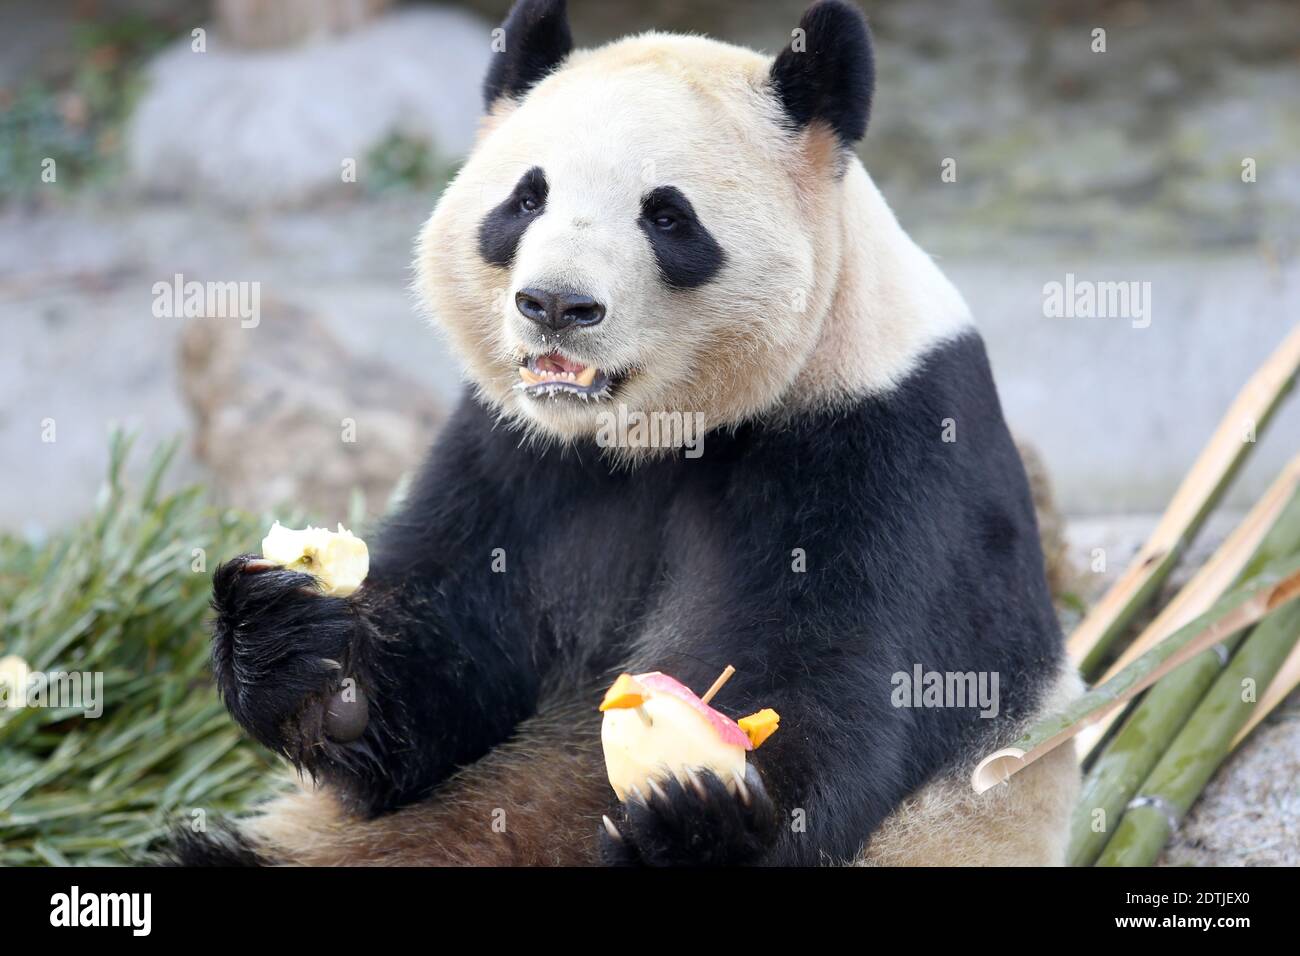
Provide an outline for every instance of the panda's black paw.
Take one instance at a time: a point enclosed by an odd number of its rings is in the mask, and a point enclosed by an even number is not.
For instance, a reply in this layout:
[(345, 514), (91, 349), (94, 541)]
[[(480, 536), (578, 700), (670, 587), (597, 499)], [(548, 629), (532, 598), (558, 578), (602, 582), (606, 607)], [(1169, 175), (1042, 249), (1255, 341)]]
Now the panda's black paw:
[(603, 861), (609, 865), (691, 866), (745, 865), (759, 862), (775, 841), (780, 819), (756, 769), (749, 765), (743, 780), (726, 783), (709, 771), (694, 772), (684, 784), (671, 775), (651, 784), (646, 792), (624, 803), (618, 821), (605, 817), (599, 831)]
[(364, 728), (365, 699), (360, 689), (344, 681), (351, 673), (354, 642), (359, 630), (357, 616), (348, 599), (324, 596), (311, 576), (274, 566), (254, 555), (244, 555), (221, 565), (214, 574), (212, 606), (214, 611), (212, 662), (218, 689), (232, 716), (259, 742), (310, 770), (314, 753), (323, 740), (356, 733), (358, 711)]

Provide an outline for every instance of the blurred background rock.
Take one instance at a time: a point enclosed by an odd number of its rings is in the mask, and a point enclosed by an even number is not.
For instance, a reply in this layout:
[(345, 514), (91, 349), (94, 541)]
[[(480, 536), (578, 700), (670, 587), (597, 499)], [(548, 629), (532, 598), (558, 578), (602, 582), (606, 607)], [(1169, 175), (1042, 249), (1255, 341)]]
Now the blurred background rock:
[(359, 494), (366, 513), (383, 509), (394, 490), (394, 483), (411, 467), (445, 416), (445, 409), (423, 382), (377, 358), (359, 358), (316, 316), (275, 301), (262, 302), (262, 323), (255, 329), (243, 329), (239, 323), (197, 322), (187, 326), (181, 336), (180, 380), (185, 399), (194, 418), (192, 448), (196, 457), (208, 466), (210, 483), (234, 506), (255, 512), (288, 501), (314, 515), (348, 517), (353, 494)]
[[(0, 10), (0, 439), (5, 465), (0, 530), (38, 538), (84, 515), (105, 470), (108, 424), (128, 424), (148, 442), (181, 433), (189, 440), (175, 479), (203, 478), (230, 503), (255, 508), (302, 502), (327, 521), (346, 517), (356, 488), (373, 515), (421, 454), (461, 387), (457, 368), (408, 295), (411, 240), (472, 139), (491, 34), (509, 0), (431, 3), (390, 0), (5, 0)], [(1012, 429), (1032, 448), (1031, 471), (1065, 516), (1046, 527), (1066, 603), (1080, 607), (1124, 567), (1240, 386), (1300, 316), (1300, 6), (1290, 0), (872, 0), (864, 4), (877, 38), (878, 92), (862, 156), (902, 221), (964, 291), (986, 336)], [(784, 44), (806, 0), (569, 0), (576, 39), (585, 45), (644, 28), (691, 30), (774, 51)], [(1230, 802), (1241, 786), (1207, 793), (1172, 859), (1241, 861), (1300, 844), (1290, 830), (1265, 839), (1223, 823), (1253, 811)], [(221, 319), (155, 318), (153, 284), (185, 279), (260, 283), (264, 314), (255, 330)], [(1085, 280), (1150, 282), (1152, 321), (1045, 318), (1042, 286), (1070, 274)], [(1296, 450), (1300, 402), (1291, 402), (1274, 422), (1196, 547), (1204, 555)], [(1261, 733), (1234, 762), (1234, 773), (1259, 776), (1253, 802), (1284, 800), (1266, 779), (1280, 752), (1298, 770), (1296, 732), (1283, 745)], [(1098, 546), (1107, 549), (1107, 573), (1070, 575)], [(355, 420), (355, 443), (342, 441), (343, 419)], [(1093, 52), (1094, 29), (1105, 29), (1106, 52)], [(45, 421), (57, 423), (57, 442), (41, 441)], [(945, 160), (955, 160), (956, 181), (940, 179)], [(1244, 160), (1254, 160), (1257, 181), (1243, 182)], [(1277, 720), (1297, 723), (1294, 699)]]

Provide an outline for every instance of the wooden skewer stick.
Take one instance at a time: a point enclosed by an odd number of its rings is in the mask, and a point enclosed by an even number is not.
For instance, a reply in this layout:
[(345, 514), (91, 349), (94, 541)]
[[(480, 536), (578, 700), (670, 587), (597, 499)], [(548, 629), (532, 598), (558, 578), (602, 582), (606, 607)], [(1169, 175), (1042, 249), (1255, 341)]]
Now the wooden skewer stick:
[(707, 704), (734, 674), (736, 669), (732, 665), (728, 664), (723, 671), (701, 698), (702, 702)]

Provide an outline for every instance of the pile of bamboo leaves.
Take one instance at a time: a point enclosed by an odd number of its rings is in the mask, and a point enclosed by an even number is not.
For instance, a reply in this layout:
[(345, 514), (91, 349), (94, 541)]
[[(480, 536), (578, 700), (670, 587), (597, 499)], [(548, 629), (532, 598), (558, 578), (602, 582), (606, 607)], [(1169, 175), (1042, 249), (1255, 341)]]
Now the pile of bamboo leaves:
[(93, 517), (74, 530), (42, 545), (0, 537), (0, 657), (19, 657), (34, 671), (103, 672), (103, 715), (93, 719), (79, 710), (44, 707), (0, 708), (0, 865), (83, 863), (111, 864), (138, 861), (169, 827), (244, 808), (265, 791), (275, 761), (244, 738), (217, 699), (208, 670), (208, 641), (204, 626), (212, 569), (221, 557), (247, 550), (262, 525), (247, 516), (210, 507), (197, 487), (165, 494), (160, 486), (172, 449), (160, 450), (140, 487), (132, 492), (123, 481), (130, 441), (113, 437), (109, 476)]
[(1083, 790), (1072, 821), (1069, 862), (1075, 865), (1140, 866), (1153, 864), (1209, 780), (1254, 726), (1300, 682), (1300, 456), (1294, 458), (1222, 545), (1136, 635), (1132, 624), (1158, 600), (1164, 583), (1227, 488), (1300, 371), (1300, 328), (1292, 332), (1242, 391), (1173, 498), (1169, 508), (1128, 569), (1085, 618), (1069, 639), (1068, 650), (1093, 688), (1066, 711), (1034, 727), (1017, 743), (984, 759), (971, 782), (982, 792), (1072, 738), (1085, 767)]

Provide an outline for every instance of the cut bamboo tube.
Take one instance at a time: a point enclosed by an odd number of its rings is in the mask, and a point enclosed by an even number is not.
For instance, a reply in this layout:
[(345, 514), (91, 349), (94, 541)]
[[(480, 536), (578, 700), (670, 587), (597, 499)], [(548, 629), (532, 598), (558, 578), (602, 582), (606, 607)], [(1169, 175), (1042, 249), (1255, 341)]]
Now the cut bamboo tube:
[(1177, 490), (1161, 520), (1126, 571), (1093, 608), (1069, 638), (1066, 647), (1086, 679), (1093, 680), (1135, 614), (1150, 601), (1254, 444), (1245, 438), (1248, 431), (1257, 437), (1300, 370), (1300, 326), (1290, 333), (1241, 390)]
[(1250, 718), (1233, 739), (1232, 746), (1234, 750), (1246, 739), (1254, 728), (1292, 692), (1300, 685), (1300, 643), (1293, 650), (1281, 667), (1265, 693), (1259, 700), (1251, 714)]
[(1115, 833), (1098, 859), (1098, 866), (1148, 866), (1154, 864), (1170, 836), (1229, 753), (1234, 738), (1249, 719), (1255, 705), (1243, 700), (1243, 683), (1248, 679), (1267, 686), (1295, 645), (1300, 628), (1300, 604), (1290, 604), (1264, 620), (1255, 628), (1142, 785), (1136, 798), (1129, 805)]
[(1218, 602), (1213, 609), (1148, 652), (1109, 681), (1079, 698), (1061, 713), (1036, 724), (1014, 744), (984, 757), (971, 776), (972, 788), (979, 794), (1002, 782), (1062, 744), (1072, 739), (1081, 729), (1127, 701), (1191, 658), (1300, 598), (1300, 555), (1265, 570), (1249, 583)]
[[(1263, 551), (1264, 557), (1257, 567), (1268, 561), (1283, 558), (1300, 550), (1300, 542), (1292, 542), (1290, 532), (1283, 532), (1283, 540), (1263, 548), (1263, 544), (1293, 500), (1300, 486), (1300, 455), (1292, 459), (1265, 493), (1214, 554), (1131, 644), (1098, 683), (1104, 683), (1152, 647), (1205, 612), (1235, 583), (1240, 582), (1248, 564)], [(1081, 733), (1077, 742), (1078, 755), (1081, 761), (1104, 738), (1111, 725), (1124, 714), (1122, 709), (1116, 709)], [(1204, 691), (1204, 687), (1188, 705), (1187, 714)]]
[[(1085, 776), (1071, 822), (1071, 841), (1067, 859), (1072, 866), (1087, 866), (1095, 862), (1122, 817), (1124, 809), (1194, 711), (1227, 662), (1240, 637), (1230, 637), (1217, 649), (1202, 653), (1160, 681), (1138, 702), (1115, 737), (1108, 742)], [(1287, 468), (1243, 524), (1267, 505), (1275, 490), (1289, 488), (1292, 496), (1249, 562), (1243, 579), (1266, 564), (1300, 553), (1300, 491), (1289, 482), (1293, 468)], [(1075, 744), (1082, 749), (1084, 739), (1123, 711), (1120, 707), (1079, 734)]]

